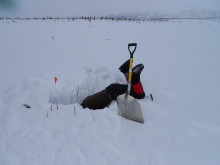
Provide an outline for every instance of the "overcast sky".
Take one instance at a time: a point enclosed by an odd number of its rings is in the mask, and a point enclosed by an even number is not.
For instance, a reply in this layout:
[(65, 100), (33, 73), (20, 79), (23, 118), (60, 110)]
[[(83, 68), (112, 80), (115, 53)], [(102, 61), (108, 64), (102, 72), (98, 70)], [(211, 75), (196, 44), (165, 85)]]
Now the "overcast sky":
[(111, 14), (131, 13), (138, 12), (151, 11), (166, 12), (171, 11), (171, 12), (183, 10), (188, 9), (196, 9), (200, 8), (203, 9), (220, 10), (220, 0), (0, 0), (0, 16), (19, 17), (43, 17), (50, 16), (54, 17), (79, 16), (90, 16), (92, 15), (103, 16)]

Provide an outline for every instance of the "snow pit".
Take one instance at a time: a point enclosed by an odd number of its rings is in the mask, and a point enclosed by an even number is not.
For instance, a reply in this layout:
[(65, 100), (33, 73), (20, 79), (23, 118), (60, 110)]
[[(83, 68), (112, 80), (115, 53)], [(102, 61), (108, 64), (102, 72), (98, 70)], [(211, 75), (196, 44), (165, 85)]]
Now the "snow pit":
[(108, 68), (106, 67), (83, 67), (79, 69), (70, 74), (68, 74), (59, 78), (56, 85), (56, 89), (52, 91), (49, 100), (50, 103), (56, 104), (56, 103), (65, 105), (77, 103), (77, 97), (78, 85), (79, 87), (78, 102), (79, 104), (88, 96), (96, 93), (104, 89), (111, 84), (114, 83), (126, 84), (126, 81), (124, 77), (120, 72), (116, 73)]

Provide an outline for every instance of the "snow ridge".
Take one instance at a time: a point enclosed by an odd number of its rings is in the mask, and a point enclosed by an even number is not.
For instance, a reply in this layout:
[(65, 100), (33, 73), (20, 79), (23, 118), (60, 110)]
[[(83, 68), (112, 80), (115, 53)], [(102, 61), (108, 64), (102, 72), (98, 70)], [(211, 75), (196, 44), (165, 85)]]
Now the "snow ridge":
[(99, 92), (105, 88), (112, 83), (126, 84), (126, 81), (122, 74), (118, 71), (118, 73), (115, 72), (106, 67), (102, 66), (100, 67), (84, 67), (80, 68), (69, 74), (66, 74), (62, 76), (57, 77), (58, 79), (55, 85), (54, 76), (50, 74), (46, 73), (42, 73), (34, 77), (24, 79), (21, 83), (7, 90), (3, 98), (3, 102), (6, 104), (11, 104), (17, 101), (19, 105), (26, 104), (30, 104), (35, 106), (39, 106), (37, 102), (44, 103), (61, 104), (66, 105), (73, 104), (77, 102), (77, 97), (78, 85), (79, 87), (78, 103), (82, 103), (83, 100), (88, 96)]
[(52, 103), (56, 104), (56, 102), (59, 104), (67, 105), (69, 104), (73, 104), (77, 102), (77, 97), (78, 85), (79, 87), (78, 103), (82, 103), (83, 100), (88, 96), (94, 94), (103, 90), (109, 85), (112, 83), (117, 83), (124, 84), (126, 83), (125, 78), (121, 75), (123, 74), (115, 73), (106, 67), (83, 67), (70, 74), (68, 74), (60, 78), (59, 77), (59, 82), (57, 82), (57, 89), (51, 93), (50, 100), (48, 100)]

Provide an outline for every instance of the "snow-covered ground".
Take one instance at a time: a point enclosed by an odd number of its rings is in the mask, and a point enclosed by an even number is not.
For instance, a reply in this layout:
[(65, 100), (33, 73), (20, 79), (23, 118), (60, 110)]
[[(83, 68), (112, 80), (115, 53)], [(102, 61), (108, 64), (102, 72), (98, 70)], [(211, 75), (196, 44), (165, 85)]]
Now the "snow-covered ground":
[[(162, 165), (220, 165), (220, 103), (219, 99), (220, 89), (220, 50), (219, 46), (220, 40), (220, 20), (182, 20), (133, 22), (119, 21), (90, 21), (78, 20), (74, 21), (62, 20), (51, 21), (35, 20), (24, 21), (0, 20), (0, 27), (0, 116), (0, 165), (37, 165), (41, 164), (48, 165), (79, 164), (95, 164)], [(108, 108), (94, 111), (82, 108), (79, 103), (88, 95), (98, 92), (112, 83), (127, 83), (117, 68), (130, 57), (127, 48), (127, 43), (137, 42), (137, 49), (134, 55), (134, 65), (142, 63), (146, 66), (141, 75), (141, 80), (147, 96), (142, 100), (138, 100), (141, 106), (145, 122), (141, 124), (125, 119), (118, 115), (116, 101), (112, 102)], [(149, 99), (150, 93), (154, 95), (154, 102)], [(32, 107), (27, 109), (23, 104), (27, 104)], [(79, 96), (77, 104), (77, 93), (79, 85)], [(58, 78), (55, 86), (54, 77)], [(58, 102), (58, 111), (55, 103)]]

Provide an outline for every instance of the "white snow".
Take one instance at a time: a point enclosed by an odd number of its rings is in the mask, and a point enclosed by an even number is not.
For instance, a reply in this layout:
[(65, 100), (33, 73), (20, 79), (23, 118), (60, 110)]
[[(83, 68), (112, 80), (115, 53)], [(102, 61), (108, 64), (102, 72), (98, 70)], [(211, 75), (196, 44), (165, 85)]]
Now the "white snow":
[[(86, 165), (96, 164), (161, 165), (220, 165), (220, 103), (219, 99), (220, 85), (220, 51), (219, 47), (220, 39), (220, 20), (183, 20), (132, 22), (99, 21), (67, 20), (34, 20), (22, 21), (0, 20), (0, 73), (1, 77), (0, 86), (0, 165), (37, 165), (41, 164), (48, 165), (79, 164)], [(134, 55), (134, 66), (142, 62), (145, 66), (140, 78), (147, 96), (143, 100), (139, 100), (145, 121), (143, 125), (118, 116), (117, 103), (113, 101), (110, 106), (102, 110), (95, 110), (83, 109), (80, 105), (81, 101), (88, 95), (101, 91), (111, 83), (127, 83), (123, 75), (117, 68), (130, 57), (126, 44), (133, 42), (137, 42), (137, 49)], [(153, 93), (154, 101), (149, 100), (149, 95)], [(32, 107), (27, 109), (23, 104), (27, 104)], [(79, 85), (79, 96), (77, 104), (77, 93)], [(54, 77), (58, 78), (55, 86)], [(58, 109), (55, 105), (58, 101)], [(76, 111), (74, 115), (74, 106)]]

